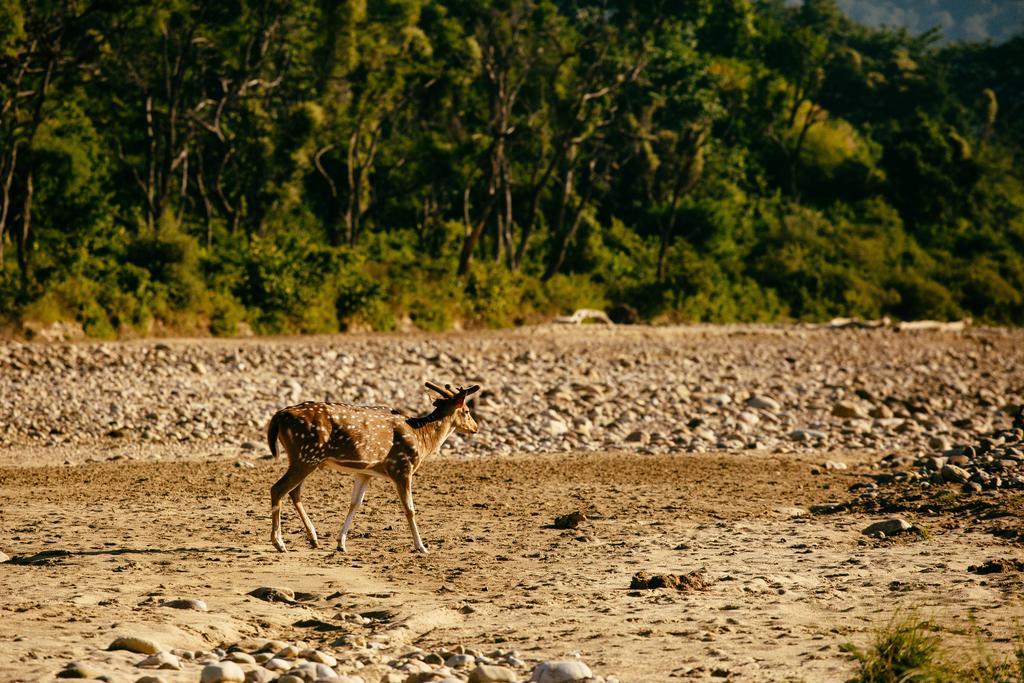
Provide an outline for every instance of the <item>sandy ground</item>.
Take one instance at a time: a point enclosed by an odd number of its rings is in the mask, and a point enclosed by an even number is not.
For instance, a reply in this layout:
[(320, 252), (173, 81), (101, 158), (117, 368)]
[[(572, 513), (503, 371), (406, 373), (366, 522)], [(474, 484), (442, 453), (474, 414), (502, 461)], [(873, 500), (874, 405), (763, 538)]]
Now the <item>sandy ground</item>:
[[(309, 549), (294, 511), (285, 509), (286, 555), (275, 552), (269, 542), (268, 489), (285, 468), (283, 462), (198, 452), (190, 462), (156, 450), (141, 453), (147, 459), (39, 467), (30, 453), (3, 453), (0, 470), (0, 551), (21, 559), (43, 551), (66, 551), (32, 565), (0, 564), (0, 681), (49, 680), (70, 659), (91, 663), (115, 681), (134, 681), (142, 672), (133, 666), (142, 656), (103, 650), (116, 635), (128, 632), (152, 636), (167, 648), (201, 648), (267, 637), (329, 644), (342, 635), (386, 643), (388, 648), (505, 647), (533, 660), (579, 655), (595, 672), (633, 682), (700, 679), (843, 681), (855, 667), (840, 645), (863, 644), (898, 611), (915, 609), (938, 620), (956, 647), (1003, 653), (1024, 617), (1020, 575), (976, 576), (967, 567), (993, 557), (1021, 557), (1021, 548), (954, 518), (907, 517), (930, 531), (929, 537), (887, 542), (866, 538), (859, 531), (884, 515), (807, 515), (810, 504), (847, 499), (849, 485), (862, 480), (879, 453), (829, 453), (828, 459), (848, 461), (851, 469), (817, 477), (810, 472), (825, 456), (758, 453), (663, 455), (600, 453), (433, 460), (426, 464), (414, 483), (420, 526), (431, 555), (414, 555), (397, 500), (380, 482), (373, 485), (344, 555), (332, 550), (349, 499), (350, 479), (321, 471), (307, 482), (303, 496), (325, 548)], [(704, 568), (712, 585), (706, 592), (636, 591), (628, 587), (635, 571), (684, 573)], [(268, 584), (315, 594), (312, 600), (296, 605), (263, 602), (246, 594)], [(158, 606), (171, 598), (199, 598), (209, 603), (209, 612), (181, 611)], [(578, 510), (591, 517), (575, 530), (546, 528), (556, 516)], [(198, 668), (159, 673), (167, 681), (198, 681)], [(345, 615), (376, 612), (369, 624), (358, 624)], [(77, 452), (76, 463), (105, 452)]]

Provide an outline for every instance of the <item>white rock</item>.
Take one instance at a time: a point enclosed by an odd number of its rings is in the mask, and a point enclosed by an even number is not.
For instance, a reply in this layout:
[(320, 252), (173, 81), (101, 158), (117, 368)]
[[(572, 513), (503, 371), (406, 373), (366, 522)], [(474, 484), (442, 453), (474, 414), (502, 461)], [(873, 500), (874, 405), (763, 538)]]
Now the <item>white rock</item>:
[(475, 663), (475, 657), (467, 654), (454, 654), (445, 661), (445, 665), (453, 669), (469, 667)]
[(245, 674), (241, 668), (235, 663), (229, 661), (225, 661), (206, 665), (202, 670), (200, 683), (244, 683), (245, 679)]
[(148, 657), (137, 664), (138, 667), (143, 668), (165, 669), (172, 670), (181, 670), (182, 666), (177, 656), (169, 652), (159, 652)]
[(544, 431), (551, 436), (559, 436), (569, 432), (569, 427), (561, 419), (551, 418), (546, 420), (543, 426)]
[(551, 661), (539, 663), (535, 668), (531, 677), (530, 681), (534, 683), (565, 683), (593, 677), (591, 669), (583, 662), (575, 660), (566, 660), (564, 661)]
[(900, 517), (874, 523), (865, 528), (861, 533), (871, 536), (879, 536), (890, 537), (910, 530), (914, 527), (908, 522)]
[(275, 657), (263, 663), (263, 667), (272, 671), (284, 672), (293, 668), (292, 663), (286, 660)]

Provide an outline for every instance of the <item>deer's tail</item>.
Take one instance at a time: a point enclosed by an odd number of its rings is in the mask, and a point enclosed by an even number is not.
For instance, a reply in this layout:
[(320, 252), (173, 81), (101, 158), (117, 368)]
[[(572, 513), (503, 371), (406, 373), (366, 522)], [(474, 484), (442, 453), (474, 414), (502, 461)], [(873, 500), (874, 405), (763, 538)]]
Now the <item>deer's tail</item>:
[(267, 434), (268, 444), (272, 455), (276, 460), (278, 456), (278, 437), (281, 420), (285, 413), (282, 411), (278, 411), (271, 419), (268, 426)]

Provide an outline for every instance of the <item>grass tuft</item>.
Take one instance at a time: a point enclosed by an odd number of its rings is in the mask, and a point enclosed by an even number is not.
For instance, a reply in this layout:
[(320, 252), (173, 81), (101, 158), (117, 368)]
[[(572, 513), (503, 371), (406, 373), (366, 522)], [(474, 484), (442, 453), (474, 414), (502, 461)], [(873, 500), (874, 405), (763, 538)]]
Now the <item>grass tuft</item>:
[(841, 647), (859, 662), (858, 674), (848, 683), (954, 683), (965, 681), (980, 683), (1024, 683), (1024, 641), (1020, 641), (1011, 657), (1001, 660), (980, 652), (973, 656), (961, 651), (952, 656), (941, 641), (934, 623), (911, 614), (895, 616), (891, 623), (877, 633), (870, 647), (864, 651), (849, 642)]

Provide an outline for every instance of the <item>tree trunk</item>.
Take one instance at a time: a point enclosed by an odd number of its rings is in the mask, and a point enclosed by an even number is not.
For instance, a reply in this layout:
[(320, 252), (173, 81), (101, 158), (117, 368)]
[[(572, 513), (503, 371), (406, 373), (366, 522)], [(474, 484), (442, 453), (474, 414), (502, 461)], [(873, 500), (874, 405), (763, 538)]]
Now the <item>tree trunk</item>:
[(21, 229), (18, 235), (18, 260), (23, 287), (27, 288), (30, 280), (30, 254), (31, 224), (34, 189), (33, 172), (29, 170), (26, 180), (25, 192), (21, 216)]

